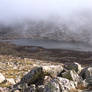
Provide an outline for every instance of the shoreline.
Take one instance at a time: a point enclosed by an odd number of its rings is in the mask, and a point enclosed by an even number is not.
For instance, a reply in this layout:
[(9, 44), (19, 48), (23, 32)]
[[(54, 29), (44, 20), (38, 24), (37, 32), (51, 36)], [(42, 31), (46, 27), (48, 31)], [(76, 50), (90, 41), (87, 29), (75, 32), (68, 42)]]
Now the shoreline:
[(51, 62), (53, 62), (58, 63), (56, 62), (63, 63), (68, 63), (77, 62), (84, 65), (87, 64), (87, 65), (92, 63), (91, 60), (92, 62), (92, 52), (76, 51), (71, 50), (59, 49), (46, 49), (41, 47), (35, 46), (19, 46), (12, 44), (11, 44), (7, 42), (0, 42), (0, 55), (11, 55), (15, 57), (28, 58), (40, 60)]
[(7, 42), (11, 44), (14, 44), (18, 46), (28, 46), (41, 47), (45, 49), (55, 49), (66, 50), (79, 51), (88, 52), (92, 52), (92, 45), (88, 43), (80, 42), (75, 42), (69, 41), (71, 42), (63, 41), (50, 40), (42, 39), (32, 39), (28, 38), (30, 39), (24, 38), (20, 38), (22, 39), (14, 39), (0, 40), (0, 42)]

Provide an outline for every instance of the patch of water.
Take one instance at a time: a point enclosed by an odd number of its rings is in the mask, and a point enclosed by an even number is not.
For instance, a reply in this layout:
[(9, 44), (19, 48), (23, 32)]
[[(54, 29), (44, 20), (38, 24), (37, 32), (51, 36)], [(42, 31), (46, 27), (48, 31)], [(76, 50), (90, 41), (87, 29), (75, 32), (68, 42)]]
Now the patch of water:
[(38, 46), (48, 49), (63, 49), (70, 50), (83, 51), (92, 51), (92, 45), (86, 44), (88, 43), (74, 42), (66, 42), (51, 40), (41, 40), (27, 39), (15, 39), (13, 40), (5, 40), (3, 41), (7, 41), (13, 44), (15, 44), (21, 46)]

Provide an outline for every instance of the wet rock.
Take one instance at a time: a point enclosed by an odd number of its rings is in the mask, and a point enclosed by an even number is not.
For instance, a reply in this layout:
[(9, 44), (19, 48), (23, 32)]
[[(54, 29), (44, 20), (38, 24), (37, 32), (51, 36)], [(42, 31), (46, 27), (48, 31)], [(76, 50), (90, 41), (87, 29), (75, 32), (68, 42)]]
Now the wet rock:
[(3, 74), (0, 73), (0, 83), (4, 82), (6, 80)]
[(63, 71), (63, 67), (60, 65), (50, 65), (52, 66), (48, 65), (50, 66), (42, 66), (43, 70), (45, 74), (45, 75), (49, 75), (53, 77), (55, 77), (61, 73)]
[(45, 86), (44, 91), (42, 92), (70, 92), (70, 90), (75, 89), (74, 83), (73, 82), (68, 80), (68, 79), (58, 77), (53, 79), (46, 85)]

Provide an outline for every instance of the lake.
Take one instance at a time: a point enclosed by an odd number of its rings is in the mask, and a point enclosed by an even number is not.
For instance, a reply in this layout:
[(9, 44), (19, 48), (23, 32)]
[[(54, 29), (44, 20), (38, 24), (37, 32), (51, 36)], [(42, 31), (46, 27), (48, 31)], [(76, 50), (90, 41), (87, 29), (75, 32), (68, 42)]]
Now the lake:
[(39, 40), (35, 39), (37, 40), (33, 39), (15, 39), (11, 40), (0, 40), (2, 41), (11, 42), (9, 43), (15, 44), (21, 46), (38, 46), (48, 49), (63, 49), (70, 50), (83, 51), (92, 51), (92, 45), (86, 44), (88, 43), (74, 42), (65, 42), (61, 41), (49, 40)]

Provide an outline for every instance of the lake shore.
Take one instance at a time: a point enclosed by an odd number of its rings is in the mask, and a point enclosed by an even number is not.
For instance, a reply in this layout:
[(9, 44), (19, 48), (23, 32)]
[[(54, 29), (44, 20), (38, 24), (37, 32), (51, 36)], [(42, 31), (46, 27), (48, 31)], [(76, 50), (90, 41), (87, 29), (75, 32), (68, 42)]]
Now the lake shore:
[(33, 46), (19, 46), (12, 44), (11, 44), (7, 42), (0, 42), (0, 54), (3, 55), (10, 55), (15, 57), (28, 58), (40, 60), (44, 61), (53, 62), (58, 63), (56, 62), (63, 63), (68, 63), (77, 62), (81, 64), (91, 64), (92, 58), (92, 52), (76, 51), (71, 50), (57, 49), (46, 49), (41, 47)]

